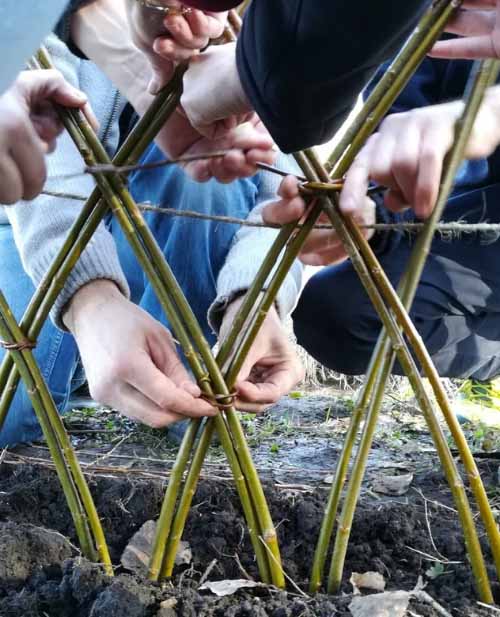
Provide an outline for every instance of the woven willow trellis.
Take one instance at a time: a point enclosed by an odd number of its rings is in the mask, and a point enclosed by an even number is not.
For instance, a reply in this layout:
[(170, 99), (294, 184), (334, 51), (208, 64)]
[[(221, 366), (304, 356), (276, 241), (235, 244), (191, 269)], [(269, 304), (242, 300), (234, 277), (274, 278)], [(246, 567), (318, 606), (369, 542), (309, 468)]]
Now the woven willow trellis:
[[(374, 353), (362, 393), (354, 411), (337, 468), (319, 537), (309, 585), (312, 593), (321, 588), (335, 523), (337, 527), (328, 581), (328, 592), (338, 591), (342, 578), (349, 536), (385, 387), (396, 356), (412, 385), (434, 441), (458, 511), (479, 596), (483, 602), (494, 603), (487, 571), (466, 491), (436, 415), (436, 404), (444, 416), (466, 471), (491, 548), (498, 578), (500, 574), (500, 535), (480, 475), (429, 354), (408, 315), (437, 224), (440, 219), (464, 153), (464, 149), (486, 88), (495, 82), (500, 65), (490, 60), (475, 67), (465, 94), (465, 109), (456, 129), (455, 144), (447, 160), (437, 207), (419, 236), (407, 270), (396, 293), (356, 224), (339, 213), (336, 194), (330, 192), (314, 197), (305, 222), (282, 227), (215, 358), (208, 345), (182, 291), (119, 173), (95, 173), (97, 186), (79, 214), (61, 250), (32, 299), (19, 326), (0, 291), (0, 334), (8, 351), (0, 369), (0, 424), (4, 421), (21, 376), (50, 448), (85, 557), (102, 562), (110, 576), (113, 571), (102, 528), (89, 490), (57, 410), (32, 354), (32, 348), (57, 296), (103, 217), (111, 209), (156, 293), (204, 395), (221, 408), (218, 416), (206, 422), (191, 420), (175, 462), (163, 502), (148, 575), (154, 581), (172, 575), (176, 552), (211, 438), (216, 430), (231, 468), (246, 520), (262, 581), (284, 588), (285, 584), (277, 537), (261, 484), (236, 412), (232, 391), (240, 369), (256, 335), (302, 245), (323, 211), (329, 217), (384, 325)], [(359, 112), (355, 116), (324, 167), (312, 149), (294, 155), (308, 181), (324, 183), (343, 176), (358, 153), (443, 30), (451, 15), (461, 3), (454, 0), (435, 1)], [(184, 68), (180, 67), (172, 80), (138, 124), (112, 162), (118, 166), (135, 164), (178, 104)], [(61, 118), (88, 166), (112, 163), (82, 113), (60, 109)], [(339, 508), (356, 437), (365, 420), (340, 516)], [(427, 394), (414, 357), (432, 386), (436, 403)], [(42, 68), (51, 67), (47, 53), (41, 49), (37, 61)], [(239, 30), (239, 17), (233, 12), (230, 18), (231, 34)]]

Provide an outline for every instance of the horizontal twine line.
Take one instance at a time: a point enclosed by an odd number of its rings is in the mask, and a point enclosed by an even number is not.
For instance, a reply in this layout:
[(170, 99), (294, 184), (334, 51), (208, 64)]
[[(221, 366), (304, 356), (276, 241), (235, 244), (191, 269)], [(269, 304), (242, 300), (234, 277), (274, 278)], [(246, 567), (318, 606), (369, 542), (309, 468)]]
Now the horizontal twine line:
[[(137, 205), (142, 212), (152, 212), (164, 215), (199, 220), (219, 222), (225, 224), (232, 224), (244, 227), (270, 229), (281, 229), (282, 226), (222, 215), (213, 215), (187, 210), (180, 211), (175, 209), (146, 203), (142, 203)], [(463, 233), (500, 232), (500, 223), (475, 223), (447, 222), (436, 225), (436, 233), (447, 233), (451, 235)], [(370, 225), (358, 225), (363, 229), (372, 229), (376, 231), (399, 231), (417, 232), (423, 229), (425, 223), (377, 223)], [(81, 202), (87, 201), (86, 197), (80, 195), (50, 191), (43, 191), (42, 195)], [(316, 224), (313, 229), (320, 230), (333, 230), (333, 226), (329, 224)]]

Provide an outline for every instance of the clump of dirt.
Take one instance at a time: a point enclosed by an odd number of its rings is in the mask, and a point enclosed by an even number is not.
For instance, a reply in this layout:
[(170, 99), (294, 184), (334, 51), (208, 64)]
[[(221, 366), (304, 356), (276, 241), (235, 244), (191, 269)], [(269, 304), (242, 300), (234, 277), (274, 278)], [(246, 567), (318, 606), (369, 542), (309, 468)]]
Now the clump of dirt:
[[(313, 617), (348, 616), (352, 590), (348, 581), (352, 572), (378, 571), (386, 578), (388, 589), (413, 590), (420, 575), (427, 584), (426, 592), (455, 616), (485, 617), (490, 613), (477, 605), (460, 527), (454, 511), (437, 503), (450, 504), (447, 491), (439, 492), (443, 481), (439, 474), (417, 478), (418, 488), (439, 501), (424, 502), (416, 491), (398, 500), (364, 497), (357, 512), (347, 557), (345, 580), (340, 597), (302, 596), (291, 586), (288, 594), (264, 587), (220, 599), (198, 589), (200, 580), (210, 564), (216, 559), (209, 580), (243, 578), (246, 573), (257, 578), (255, 561), (235, 492), (227, 483), (205, 481), (200, 484), (185, 532), (193, 554), (192, 565), (179, 568), (174, 579), (165, 585), (155, 585), (117, 569), (115, 579), (106, 578), (98, 567), (80, 558), (71, 558), (71, 549), (58, 534), (26, 540), (32, 524), (55, 531), (75, 541), (72, 522), (56, 477), (51, 471), (33, 466), (0, 467), (0, 519), (10, 542), (2, 547), (3, 532), (0, 526), (0, 554), (27, 555), (19, 568), (4, 567), (0, 558), (0, 616), (5, 617), (230, 617)], [(326, 498), (326, 491), (298, 492), (269, 486), (266, 490), (279, 535), (286, 572), (302, 590), (307, 590), (307, 580)], [(165, 486), (159, 482), (93, 477), (91, 487), (105, 529), (114, 563), (119, 564), (120, 556), (131, 537), (146, 521), (157, 519)], [(437, 617), (439, 613), (429, 605), (414, 603), (411, 611), (425, 617)], [(442, 570), (429, 574), (433, 559), (446, 561)], [(32, 559), (35, 553), (43, 553), (42, 561)], [(490, 567), (491, 577), (494, 581), (494, 569)]]
[(69, 558), (76, 552), (66, 538), (57, 532), (26, 524), (20, 525), (10, 522), (2, 522), (0, 526), (0, 580), (8, 585), (13, 586), (23, 582), (35, 571), (44, 567), (59, 563)]

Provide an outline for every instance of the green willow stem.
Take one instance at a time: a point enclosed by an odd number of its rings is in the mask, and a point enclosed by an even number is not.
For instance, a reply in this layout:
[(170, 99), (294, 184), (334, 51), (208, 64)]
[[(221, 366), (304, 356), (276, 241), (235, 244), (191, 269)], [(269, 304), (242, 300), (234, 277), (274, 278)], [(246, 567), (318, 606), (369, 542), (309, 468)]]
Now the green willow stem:
[[(21, 323), (21, 328), (28, 331), (28, 338), (35, 340), (57, 296), (63, 287), (73, 267), (107, 211), (107, 203), (99, 201), (100, 192), (96, 189), (80, 214), (62, 248), (34, 296)], [(165, 117), (174, 111), (178, 103), (179, 96), (174, 93), (179, 89), (180, 74), (164, 92), (159, 95), (152, 106), (126, 141), (115, 159), (116, 164), (127, 164), (137, 161), (163, 124)], [(70, 446), (60, 416), (57, 414), (52, 416), (52, 424), (63, 446), (91, 523), (100, 559), (109, 575), (113, 574), (108, 550), (92, 497), (73, 450)], [(7, 354), (0, 373), (6, 377), (7, 384), (2, 391), (2, 422), (17, 387), (19, 373)]]
[[(127, 235), (135, 226), (160, 275), (157, 287), (164, 281), (172, 300), (167, 315), (174, 331), (182, 343), (182, 337), (173, 317), (173, 313), (178, 310), (196, 346), (196, 350), (187, 347), (189, 339), (182, 346), (195, 376), (207, 395), (212, 398), (216, 394), (231, 400), (231, 396), (210, 348), (186, 299), (152, 234), (145, 224), (141, 213), (122, 183), (120, 178), (111, 176), (111, 182), (120, 197), (129, 217), (128, 222), (119, 211), (113, 210)], [(240, 424), (234, 409), (228, 409), (225, 413), (230, 430), (228, 431), (221, 413), (214, 419), (223, 446), (229, 459), (244, 507), (253, 543), (263, 576), (267, 579), (265, 563), (269, 563), (270, 579), (276, 586), (284, 586), (284, 578), (281, 568), (276, 565), (280, 560), (276, 534), (262, 487)], [(261, 534), (277, 562), (269, 561), (265, 550), (257, 548), (259, 527)], [(194, 361), (199, 353), (206, 365), (215, 393), (206, 382), (206, 371)], [(100, 162), (105, 162), (105, 152), (98, 153), (99, 143), (95, 144)], [(93, 137), (89, 134), (84, 136), (90, 141)], [(104, 178), (100, 178), (98, 182), (103, 183)], [(252, 508), (252, 502), (255, 509), (255, 517)], [(165, 303), (165, 311), (169, 307)], [(254, 523), (256, 518), (259, 526)], [(248, 485), (247, 491), (245, 480)]]
[[(20, 323), (21, 328), (27, 335), (30, 340), (36, 340), (59, 294), (63, 289), (70, 274), (98, 226), (108, 211), (108, 204), (101, 197), (100, 189), (96, 188), (91, 195), (72, 226), (67, 238), (36, 291)], [(169, 84), (155, 99), (151, 107), (144, 115), (129, 136), (112, 162), (118, 166), (136, 163), (177, 106), (180, 98), (180, 86), (184, 69), (180, 69)], [(10, 356), (6, 355), (0, 367), (0, 429), (3, 423), (19, 383), (19, 374)]]
[[(337, 147), (334, 172), (338, 177), (345, 173), (362, 145), (362, 141), (351, 147), (353, 136), (361, 129), (365, 130), (365, 139), (374, 130), (401, 90), (411, 78), (412, 72), (405, 69), (406, 65), (410, 63), (415, 67), (422, 61), (431, 45), (435, 42), (456, 5), (448, 0), (441, 0), (430, 13), (426, 14), (388, 70), (389, 77), (376, 86), (358, 114), (351, 120), (350, 129), (342, 135)], [(224, 368), (232, 355), (232, 365), (225, 371), (228, 384), (232, 384), (261, 325), (274, 300), (285, 277), (312, 227), (321, 213), (321, 209), (318, 205), (309, 216), (309, 222), (304, 234), (299, 232), (293, 245), (288, 247), (288, 256), (278, 269), (261, 302), (254, 312), (257, 321), (250, 322), (246, 337), (241, 340), (237, 350), (235, 346), (246, 323), (283, 249), (289, 241), (296, 227), (293, 223), (285, 227), (279, 233), (270, 253), (263, 262), (254, 284), (248, 292), (236, 316), (231, 329), (221, 347), (218, 359), (219, 366)], [(180, 539), (204, 459), (207, 453), (213, 431), (212, 423), (210, 419), (202, 429), (201, 436), (185, 484), (181, 502), (182, 506), (176, 516), (175, 529), (176, 537)], [(312, 168), (306, 157), (299, 152), (296, 157), (300, 165), (311, 174)], [(171, 574), (176, 546), (173, 542), (168, 548), (170, 568), (167, 573)], [(348, 150), (347, 155), (340, 161), (336, 160)]]
[[(380, 340), (369, 371), (368, 384), (374, 384), (373, 375), (378, 374), (367, 422), (355, 464), (339, 526), (339, 532), (336, 540), (328, 589), (335, 592), (340, 585), (350, 529), (369, 452), (387, 379), (392, 369), (395, 357), (390, 345), (389, 337), (385, 335)], [(485, 90), (490, 84), (499, 68), (486, 63), (484, 69), (478, 73), (462, 121), (457, 130), (457, 140), (449, 160), (439, 202), (414, 252), (415, 257), (410, 270), (412, 277), (411, 283), (403, 283), (403, 301), (407, 308), (411, 305), (430, 246), (436, 225), (440, 218), (463, 156), (464, 149)], [(432, 408), (422, 406), (433, 435), (439, 437), (438, 450), (459, 510), (474, 573), (480, 594), (484, 601), (491, 601), (492, 597), (485, 569), (477, 559), (479, 546), (474, 537), (474, 522), (465, 508), (466, 495), (460, 480), (452, 479), (456, 472), (445, 459), (449, 457), (449, 450)], [(442, 408), (453, 434), (457, 436), (457, 441), (471, 481), (492, 546), (497, 567), (499, 542), (498, 531), (480, 477), (457, 421), (454, 417), (448, 403)], [(363, 394), (360, 408), (370, 397), (368, 388)], [(427, 355), (424, 368), (428, 369), (432, 363)], [(336, 482), (335, 495), (339, 495), (339, 486)], [(440, 396), (446, 400), (446, 395), (441, 388)], [(333, 524), (335, 513), (329, 512)], [(337, 478), (342, 479), (342, 471)], [(434, 380), (441, 385), (439, 379)], [(472, 558), (474, 552), (477, 558)]]
[[(150, 231), (147, 227), (138, 208), (118, 175), (106, 177), (102, 174), (96, 174), (95, 179), (104, 197), (110, 206), (158, 296), (176, 335), (179, 339), (192, 369), (204, 392), (209, 396), (214, 397), (206, 372), (198, 360), (198, 351), (207, 365), (211, 378), (217, 389), (217, 395), (232, 399), (193, 313)], [(215, 419), (221, 440), (234, 474), (251, 533), (255, 535), (253, 542), (263, 577), (267, 578), (265, 566), (267, 562), (273, 584), (284, 587), (284, 578), (279, 559), (279, 551), (275, 532), (261, 485), (242, 432), (237, 433), (239, 422), (230, 422), (233, 436), (227, 430), (223, 419), (220, 415)], [(88, 165), (109, 164), (109, 158), (84, 116), (78, 112), (63, 110), (61, 114), (62, 121)], [(260, 560), (257, 547), (260, 543), (252, 519), (254, 513), (246, 484), (245, 477), (251, 491), (256, 514), (260, 524), (260, 530), (275, 558), (272, 564), (267, 558), (266, 552), (261, 548), (263, 556)], [(199, 350), (194, 350), (188, 335), (184, 332), (183, 320)], [(39, 57), (44, 67), (51, 66), (48, 57), (42, 52)], [(238, 444), (235, 451), (231, 438)], [(245, 468), (245, 476), (241, 470), (240, 465)], [(183, 317), (178, 318), (177, 309)]]
[[(165, 562), (166, 566), (165, 575), (170, 576), (172, 572), (178, 543), (182, 534), (203, 463), (209, 448), (214, 428), (213, 419), (209, 419), (204, 426), (187, 476), (173, 528), (174, 534), (167, 547)], [(283, 267), (283, 271), (287, 270), (294, 261), (299, 250), (298, 243), (303, 243), (314, 223), (302, 230), (296, 242), (285, 250), (286, 266)], [(229, 358), (231, 351), (230, 346), (224, 345), (218, 357), (219, 365), (222, 366)], [(226, 373), (227, 387), (232, 387), (235, 383), (239, 371), (233, 368)], [(268, 288), (271, 296), (276, 295), (282, 282), (278, 279), (271, 282)], [(266, 316), (262, 313), (258, 316), (262, 321)], [(317, 207), (317, 217), (321, 212), (321, 208)], [(240, 354), (245, 354), (247, 349), (243, 349)], [(257, 296), (260, 292), (260, 288), (254, 287), (258, 291)], [(259, 306), (259, 313), (264, 309)], [(269, 304), (272, 305), (272, 299)]]
[[(174, 302), (170, 296), (174, 295), (171, 284), (174, 278), (159, 249), (148, 254), (143, 244), (144, 241), (156, 244), (153, 237), (147, 237), (147, 228), (137, 207), (123, 185), (120, 178), (98, 174), (95, 177), (98, 185), (124, 232), (134, 252), (150, 281), (165, 311), (174, 332), (180, 342), (196, 378), (205, 394), (213, 399), (214, 393), (207, 379), (207, 374), (199, 359), (199, 347), (196, 351), (184, 327), (183, 320), (193, 327), (195, 319), (193, 314), (183, 314), (183, 319), (179, 318)], [(252, 504), (236, 454), (222, 418), (218, 416), (216, 421), (222, 443), (231, 466), (244, 511), (246, 515), (253, 543), (264, 580), (270, 581), (267, 566), (268, 561), (262, 548), (258, 549), (258, 530), (253, 517)], [(66, 126), (81, 152), (85, 153), (86, 144), (88, 140), (90, 150), (86, 153), (87, 164), (107, 163), (105, 153), (83, 118), (77, 117), (75, 125), (66, 119)], [(156, 546), (161, 544), (158, 540), (155, 544), (149, 574), (152, 579), (160, 575), (160, 564), (156, 564), (157, 558)], [(160, 537), (164, 532), (162, 527), (163, 517), (158, 524), (158, 533)], [(229, 392), (220, 391), (229, 398)], [(78, 134), (79, 129), (83, 129), (81, 135)], [(159, 264), (160, 258), (164, 263)], [(201, 340), (196, 343), (204, 344)], [(162, 280), (163, 275), (167, 276)]]
[[(77, 133), (79, 132), (75, 130), (75, 124), (73, 121), (72, 126), (68, 125), (67, 126), (72, 136), (78, 144), (80, 148), (80, 150), (86, 157), (90, 156), (90, 148), (87, 148), (84, 138), (82, 141), (82, 136)], [(145, 147), (147, 146), (154, 135), (150, 136), (146, 136), (145, 139), (140, 140), (139, 146), (142, 145)], [(40, 57), (42, 64), (47, 67), (51, 64), (46, 55), (42, 54)], [(257, 536), (255, 540), (255, 545), (259, 547), (257, 550), (261, 549)], [(158, 127), (159, 129), (163, 125), (164, 119), (162, 119)], [(155, 120), (155, 115), (151, 118), (150, 116), (149, 120)], [(225, 441), (230, 443), (229, 436)], [(92, 135), (87, 135), (91, 139), (92, 141)], [(94, 141), (94, 146), (98, 146)], [(73, 120), (77, 120), (74, 117)]]
[[(78, 539), (84, 555), (91, 560), (96, 561), (96, 552), (88, 524), (87, 516), (92, 512), (86, 514), (63, 452), (72, 449), (66, 434), (66, 443), (61, 444), (54, 429), (54, 416), (58, 414), (54, 403), (32, 354), (29, 350), (20, 351), (10, 350), (12, 357), (23, 377), (32, 404), (45, 437), (61, 483), (69, 508), (73, 518)], [(0, 335), (6, 342), (19, 344), (27, 339), (19, 328), (2, 292), (0, 290)]]
[[(366, 140), (378, 125), (426, 55), (428, 51), (440, 36), (447, 22), (459, 4), (454, 0), (439, 0), (434, 8), (426, 13), (415, 30), (388, 69), (386, 75), (376, 86), (360, 110), (351, 120), (348, 128), (339, 141), (338, 145), (330, 159), (330, 165), (336, 178), (345, 174)], [(241, 353), (237, 353), (234, 362), (234, 372), (243, 364), (245, 356), (243, 351), (249, 349), (258, 331), (258, 327), (250, 327), (244, 340), (240, 343)], [(298, 153), (295, 158), (308, 178), (312, 174), (311, 164), (302, 153)], [(246, 321), (253, 305), (249, 303), (242, 306), (236, 319), (238, 327)], [(259, 282), (268, 278), (264, 274), (270, 272), (276, 262), (265, 261), (264, 271), (259, 272)], [(282, 243), (286, 242), (286, 234), (293, 234), (294, 228), (286, 226), (278, 237), (277, 242)], [(240, 332), (237, 328), (232, 328), (228, 336), (229, 343), (233, 346)], [(268, 311), (273, 302), (263, 300), (256, 313), (261, 317), (261, 311)], [(252, 298), (256, 298), (262, 288), (251, 287)], [(363, 136), (359, 139), (354, 136), (359, 134)], [(259, 325), (264, 320), (260, 317)]]
[[(343, 135), (342, 141), (335, 147), (326, 164), (327, 171), (331, 172), (334, 177), (341, 177), (337, 169), (340, 163), (344, 168), (348, 168), (359, 150), (377, 127), (380, 121), (379, 110), (384, 107), (384, 116), (392, 105), (393, 101), (391, 91), (401, 92), (425, 57), (427, 52), (439, 38), (446, 24), (455, 11), (461, 6), (463, 0), (439, 0), (425, 14), (404, 46), (389, 67), (364, 105), (363, 113), (356, 114)], [(344, 156), (348, 156), (350, 162), (345, 165)]]
[[(453, 492), (466, 537), (471, 561), (481, 597), (486, 601), (492, 597), (487, 576), (486, 569), (472, 515), (464, 488), (445, 439), (441, 431), (430, 401), (426, 392), (414, 361), (392, 315), (387, 309), (366, 265), (362, 259), (356, 245), (347, 231), (341, 218), (338, 213), (331, 205), (329, 201), (325, 200), (324, 208), (344, 245), (351, 260), (374, 306), (393, 341), (394, 349), (397, 350), (399, 359), (415, 391), (417, 399), (426, 415), (431, 433), (436, 444), (448, 481)], [(350, 533), (350, 526), (341, 524), (337, 537), (337, 542), (341, 543)], [(319, 160), (309, 153), (313, 164), (324, 176), (327, 172), (321, 166)], [(353, 473), (353, 477), (362, 471), (355, 464)], [(331, 585), (328, 590), (332, 592), (336, 589)], [(366, 455), (369, 450), (365, 448), (362, 455)], [(332, 566), (336, 565), (336, 561), (332, 561)], [(350, 499), (349, 491), (346, 500)], [(317, 179), (316, 174), (311, 180)]]

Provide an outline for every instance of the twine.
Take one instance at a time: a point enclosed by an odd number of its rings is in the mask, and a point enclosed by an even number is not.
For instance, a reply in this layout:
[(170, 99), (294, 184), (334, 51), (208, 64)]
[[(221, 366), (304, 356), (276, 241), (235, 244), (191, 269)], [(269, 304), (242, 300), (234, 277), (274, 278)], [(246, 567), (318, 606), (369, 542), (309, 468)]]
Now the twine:
[[(201, 398), (213, 406), (221, 410), (225, 410), (230, 409), (234, 406), (237, 396), (237, 391), (229, 394), (217, 394), (213, 396), (210, 396), (206, 394), (202, 394)], [(229, 400), (229, 403), (224, 403), (221, 401), (226, 401)]]
[(31, 341), (27, 339), (25, 339), (19, 342), (12, 342), (0, 341), (0, 347), (1, 347), (8, 351), (17, 351), (21, 352), (27, 350), (31, 350), (36, 348), (36, 342)]
[[(282, 225), (266, 223), (222, 215), (212, 215), (188, 210), (180, 211), (172, 208), (143, 203), (137, 205), (142, 212), (153, 212), (161, 215), (217, 222), (236, 225), (243, 227), (270, 229), (281, 229)], [(453, 222), (439, 223), (436, 227), (436, 233), (451, 233), (455, 238), (459, 238), (459, 233), (470, 233), (493, 232), (500, 233), (500, 223), (467, 223), (457, 221)], [(422, 230), (426, 223), (414, 222), (399, 223), (377, 223), (370, 225), (358, 225), (362, 229), (372, 229), (376, 231), (398, 231), (417, 232)], [(79, 202), (86, 202), (87, 198), (81, 195), (51, 191), (43, 191), (42, 195)], [(333, 230), (333, 226), (329, 223), (315, 225), (313, 229), (318, 230)]]

